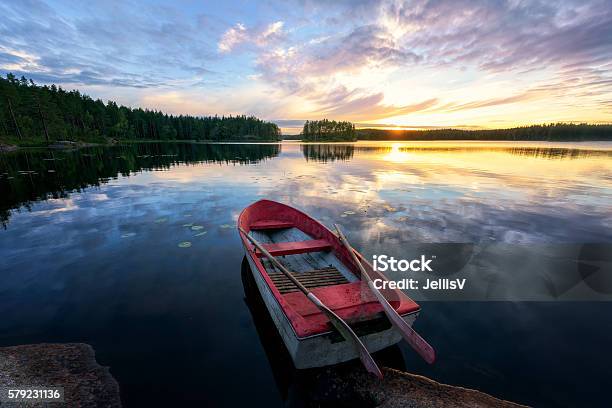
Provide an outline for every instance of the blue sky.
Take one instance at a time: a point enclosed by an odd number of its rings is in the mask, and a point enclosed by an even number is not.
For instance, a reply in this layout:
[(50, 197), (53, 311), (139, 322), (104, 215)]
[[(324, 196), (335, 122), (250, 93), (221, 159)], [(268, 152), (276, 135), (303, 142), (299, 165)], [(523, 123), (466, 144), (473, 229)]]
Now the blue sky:
[(612, 122), (612, 1), (449, 1), (435, 0), (393, 1), (345, 0), (229, 1), (219, 2), (197, 1), (157, 2), (131, 1), (0, 1), (0, 72), (27, 76), (40, 83), (53, 83), (80, 90), (96, 98), (171, 112), (200, 115), (247, 113), (278, 122), (289, 133), (304, 120), (325, 117), (381, 126), (454, 127), (506, 127), (524, 124), (560, 121)]

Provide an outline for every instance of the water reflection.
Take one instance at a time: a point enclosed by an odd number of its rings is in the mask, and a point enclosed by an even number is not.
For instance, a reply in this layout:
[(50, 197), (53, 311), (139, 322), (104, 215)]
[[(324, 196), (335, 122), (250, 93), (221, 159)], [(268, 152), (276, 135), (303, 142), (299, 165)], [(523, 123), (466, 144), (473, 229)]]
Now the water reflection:
[(308, 160), (312, 160), (322, 162), (335, 161), (337, 160), (344, 161), (352, 159), (355, 149), (354, 144), (303, 144), (301, 146), (304, 157)]
[(229, 165), (241, 164), (242, 165), (255, 164), (261, 161), (278, 156), (281, 151), (281, 144), (199, 144), (177, 143), (142, 143), (109, 147), (92, 147), (74, 151), (32, 150), (0, 154), (0, 221), (6, 226), (12, 208), (23, 206), (29, 207), (32, 201), (49, 198), (68, 198), (70, 191), (79, 191), (90, 186), (97, 186), (119, 176), (126, 176), (143, 171), (160, 170), (167, 170), (179, 164), (214, 163)]
[(426, 142), (415, 143), (403, 142), (382, 142), (378, 143), (357, 143), (345, 144), (341, 143), (319, 144), (302, 144), (301, 148), (305, 159), (323, 162), (334, 161), (338, 160), (343, 161), (352, 159), (355, 154), (373, 156), (381, 156), (391, 161), (400, 162), (410, 160), (410, 153), (462, 153), (478, 151), (482, 153), (483, 151), (503, 153), (512, 155), (551, 159), (576, 159), (596, 156), (612, 158), (612, 150), (592, 148), (584, 149), (554, 146), (513, 146), (507, 142), (487, 143), (482, 142), (457, 144), (457, 142), (440, 142), (436, 143)]
[[(271, 197), (321, 214), (324, 220), (338, 220), (348, 224), (367, 240), (371, 249), (396, 241), (427, 242), (502, 242), (511, 243), (544, 242), (607, 242), (611, 241), (612, 163), (610, 146), (599, 144), (592, 147), (575, 144), (544, 146), (540, 144), (430, 142), (415, 144), (400, 143), (308, 144), (262, 145), (141, 144), (108, 148), (95, 148), (74, 152), (19, 152), (0, 155), (0, 216), (5, 225), (13, 209), (31, 209), (34, 202), (51, 197), (54, 212), (60, 204), (71, 205), (71, 201), (58, 201), (89, 186), (99, 186), (113, 180), (119, 185), (127, 183), (126, 177), (145, 170), (152, 173), (139, 178), (149, 188), (165, 183), (164, 189), (183, 184), (211, 190), (213, 194), (227, 189), (227, 199), (235, 202), (240, 191), (240, 198)], [(202, 195), (193, 199), (210, 199)]]
[(485, 146), (477, 146), (465, 145), (461, 146), (427, 145), (422, 146), (399, 143), (393, 143), (389, 146), (365, 146), (356, 148), (358, 152), (363, 153), (375, 152), (379, 154), (421, 152), (435, 153), (446, 152), (455, 152), (459, 153), (472, 152), (476, 150), (503, 153), (514, 155), (553, 159), (562, 159), (583, 158), (595, 156), (612, 157), (612, 151), (606, 150), (583, 149), (556, 147), (522, 147), (489, 145)]

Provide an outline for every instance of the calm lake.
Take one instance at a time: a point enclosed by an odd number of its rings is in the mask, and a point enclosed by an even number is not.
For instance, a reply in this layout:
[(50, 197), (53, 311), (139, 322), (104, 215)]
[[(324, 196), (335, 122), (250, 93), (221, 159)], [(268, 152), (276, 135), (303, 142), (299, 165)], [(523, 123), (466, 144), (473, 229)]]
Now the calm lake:
[(612, 143), (427, 142), (403, 143), (359, 143), (353, 144), (139, 144), (72, 151), (32, 150), (0, 154), (0, 289), (0, 346), (45, 342), (84, 342), (93, 345), (100, 363), (108, 366), (120, 385), (125, 405), (176, 406), (195, 404), (214, 406), (299, 406), (302, 398), (326, 405), (302, 387), (303, 373), (293, 372), (250, 287), (235, 223), (241, 209), (262, 197), (282, 201), (306, 211), (329, 226), (338, 222), (354, 245), (367, 256), (384, 253), (407, 257), (424, 251), (437, 254), (443, 276), (460, 270), (472, 279), (472, 289), (465, 297), (413, 294), (424, 308), (414, 327), (437, 349), (438, 361), (430, 367), (404, 344), (392, 351), (392, 365), (451, 384), (480, 389), (501, 398), (544, 407), (608, 406), (612, 372), (612, 259)]

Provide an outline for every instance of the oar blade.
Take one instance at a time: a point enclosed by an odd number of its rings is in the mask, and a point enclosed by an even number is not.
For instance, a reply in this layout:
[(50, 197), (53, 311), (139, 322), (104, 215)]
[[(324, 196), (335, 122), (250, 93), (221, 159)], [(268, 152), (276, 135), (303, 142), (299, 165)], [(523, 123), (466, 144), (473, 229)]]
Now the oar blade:
[(412, 347), (427, 363), (432, 364), (436, 361), (436, 355), (435, 351), (432, 346), (425, 341), (416, 331), (411, 328), (407, 335), (403, 336), (406, 340)]
[(435, 361), (436, 357), (435, 351), (432, 346), (427, 343), (397, 312), (381, 293), (374, 287), (372, 282), (367, 283), (383, 307), (385, 313), (395, 328), (399, 331), (402, 336), (417, 353), (427, 362), (431, 364)]
[(350, 244), (342, 232), (338, 224), (334, 224), (341, 242), (347, 249), (353, 260), (360, 270), (364, 280), (367, 282), (371, 291), (376, 297), (382, 306), (385, 313), (393, 325), (401, 334), (406, 341), (424, 360), (430, 364), (434, 362), (436, 357), (435, 350), (402, 318), (386, 299), (382, 293), (375, 287), (370, 277), (355, 253), (355, 251)]

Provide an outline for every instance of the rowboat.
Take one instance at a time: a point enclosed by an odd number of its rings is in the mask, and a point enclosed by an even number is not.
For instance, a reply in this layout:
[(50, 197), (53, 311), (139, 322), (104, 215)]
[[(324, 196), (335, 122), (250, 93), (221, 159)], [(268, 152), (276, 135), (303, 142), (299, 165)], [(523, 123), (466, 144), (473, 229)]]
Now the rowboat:
[[(262, 298), (253, 276), (254, 275), (245, 256), (241, 264), (241, 278), (244, 291), (244, 301), (249, 310), (260, 344), (268, 362), (270, 371), (286, 408), (293, 407), (318, 406), (323, 399), (326, 406), (332, 406), (329, 395), (337, 395), (339, 399), (347, 396), (343, 393), (334, 393), (328, 394), (331, 385), (335, 383), (337, 378), (342, 378), (349, 372), (358, 367), (358, 361), (354, 364), (344, 364), (336, 370), (332, 369), (297, 370), (290, 356)], [(396, 370), (407, 371), (406, 363), (400, 347), (394, 345), (375, 354), (377, 363)], [(356, 407), (372, 405), (370, 400), (365, 394), (363, 399), (358, 397), (355, 401), (351, 400), (351, 404)]]
[(358, 358), (376, 375), (382, 375), (369, 354), (398, 343), (403, 337), (431, 363), (435, 357), (432, 348), (410, 329), (420, 311), (420, 306), (401, 291), (388, 289), (377, 292), (370, 283), (375, 279), (388, 280), (382, 273), (375, 271), (365, 258), (350, 246), (340, 230), (335, 234), (324, 225), (303, 212), (287, 205), (269, 200), (260, 200), (245, 208), (238, 217), (238, 227), (247, 260), (262, 298), (296, 368), (302, 369), (332, 365)]

